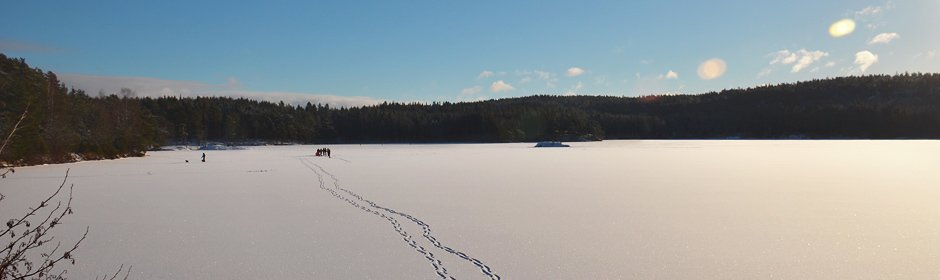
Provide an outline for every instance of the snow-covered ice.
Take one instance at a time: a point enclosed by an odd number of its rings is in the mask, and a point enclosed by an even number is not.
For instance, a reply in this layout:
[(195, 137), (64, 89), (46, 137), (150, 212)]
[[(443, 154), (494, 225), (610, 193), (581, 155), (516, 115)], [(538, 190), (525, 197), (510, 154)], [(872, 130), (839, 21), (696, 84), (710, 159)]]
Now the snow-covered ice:
[[(76, 254), (77, 264), (67, 269), (78, 280), (114, 272), (120, 264), (133, 265), (132, 279), (438, 279), (674, 279), (936, 279), (940, 273), (940, 141), (607, 141), (573, 144), (567, 149), (535, 149), (531, 143), (436, 145), (330, 145), (334, 158), (311, 156), (319, 146), (250, 147), (244, 150), (149, 152), (146, 157), (17, 168), (15, 175), (0, 180), (0, 192), (8, 197), (0, 205), (0, 219), (7, 220), (52, 191), (70, 168), (69, 184), (75, 184), (74, 214), (55, 233), (64, 242), (75, 241), (88, 225), (91, 232)], [(208, 162), (198, 162), (204, 151)]]

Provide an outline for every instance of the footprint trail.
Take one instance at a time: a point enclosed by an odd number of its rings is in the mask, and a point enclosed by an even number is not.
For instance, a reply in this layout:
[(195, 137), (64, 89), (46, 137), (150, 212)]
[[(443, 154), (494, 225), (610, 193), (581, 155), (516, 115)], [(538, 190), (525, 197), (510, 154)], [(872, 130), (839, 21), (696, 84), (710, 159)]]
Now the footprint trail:
[[(401, 224), (395, 218), (360, 204), (356, 201), (345, 197), (340, 192), (335, 189), (328, 187), (324, 181), (322, 167), (311, 162), (309, 164), (305, 159), (300, 158), (301, 163), (316, 174), (319, 182), (319, 187), (324, 190), (331, 193), (332, 197), (345, 201), (349, 204), (364, 211), (375, 215), (387, 220), (392, 225), (395, 230), (410, 247), (414, 248), (417, 252), (422, 254), (429, 262), (435, 270), (436, 274), (442, 279), (448, 280), (457, 280), (449, 275), (442, 262), (438, 259), (429, 251), (414, 240), (412, 236), (402, 229)], [(318, 166), (315, 169), (311, 164)], [(335, 178), (335, 176), (330, 175), (330, 177)], [(360, 197), (356, 199), (362, 200)]]
[(432, 244), (436, 247), (461, 258), (471, 263), (480, 269), (481, 273), (493, 280), (499, 280), (502, 278), (493, 271), (490, 267), (480, 260), (472, 257), (465, 253), (452, 248), (441, 243), (432, 233), (429, 225), (423, 221), (409, 214), (389, 208), (384, 207), (353, 192), (340, 186), (338, 178), (333, 174), (327, 171), (320, 165), (311, 162), (310, 164), (319, 169), (318, 176), (321, 172), (329, 176), (333, 181), (333, 188), (346, 193), (360, 201), (367, 203), (371, 208), (382, 210), (389, 213), (403, 217), (413, 222), (423, 229), (423, 236)]

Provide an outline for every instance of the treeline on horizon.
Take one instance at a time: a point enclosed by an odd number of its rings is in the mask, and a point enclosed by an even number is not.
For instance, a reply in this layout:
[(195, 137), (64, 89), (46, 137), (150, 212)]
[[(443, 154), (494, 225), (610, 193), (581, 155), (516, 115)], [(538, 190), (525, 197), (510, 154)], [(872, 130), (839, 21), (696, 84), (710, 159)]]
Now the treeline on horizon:
[(910, 74), (845, 77), (743, 89), (733, 89), (694, 95), (657, 95), (638, 97), (589, 96), (534, 96), (472, 102), (391, 103), (349, 108), (337, 108), (319, 104), (300, 106), (239, 98), (215, 97), (179, 98), (174, 97), (138, 98), (129, 90), (93, 98), (80, 90), (66, 88), (53, 73), (31, 68), (21, 59), (12, 59), (0, 53), (0, 130), (5, 136), (28, 105), (28, 113), (11, 146), (0, 157), (0, 161), (12, 164), (31, 164), (142, 155), (146, 150), (169, 144), (238, 143), (427, 143), (450, 142), (509, 142), (555, 140), (567, 141), (613, 139), (934, 139), (940, 138), (940, 74)]

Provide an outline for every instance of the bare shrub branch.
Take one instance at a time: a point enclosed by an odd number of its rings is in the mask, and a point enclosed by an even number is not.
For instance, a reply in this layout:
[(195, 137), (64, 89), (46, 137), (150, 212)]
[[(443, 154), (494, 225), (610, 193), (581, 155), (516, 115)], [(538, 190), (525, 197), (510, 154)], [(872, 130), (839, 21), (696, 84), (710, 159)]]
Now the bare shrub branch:
[[(67, 198), (62, 199), (60, 195), (68, 180), (70, 170), (68, 168), (62, 182), (53, 193), (41, 201), (33, 207), (29, 207), (27, 212), (21, 216), (9, 220), (5, 223), (5, 227), (0, 226), (0, 260), (0, 280), (41, 279), (65, 279), (67, 270), (63, 269), (57, 273), (53, 273), (57, 264), (68, 262), (75, 265), (75, 252), (83, 241), (87, 238), (90, 228), (86, 227), (85, 232), (78, 240), (64, 251), (59, 251), (62, 246), (61, 242), (56, 242), (54, 247), (50, 244), (56, 239), (52, 234), (52, 229), (61, 224), (63, 218), (74, 213), (71, 206), (73, 197), (74, 185), (69, 185)], [(12, 140), (16, 131), (27, 115), (29, 103), (28, 106), (0, 146), (0, 156)], [(6, 178), (7, 174), (16, 172), (13, 168), (5, 168), (0, 161), (0, 178)], [(122, 273), (124, 266), (122, 265), (110, 279), (112, 280)], [(129, 277), (131, 266), (124, 275), (125, 280)], [(0, 203), (7, 197), (0, 194)], [(53, 208), (52, 202), (58, 198)]]

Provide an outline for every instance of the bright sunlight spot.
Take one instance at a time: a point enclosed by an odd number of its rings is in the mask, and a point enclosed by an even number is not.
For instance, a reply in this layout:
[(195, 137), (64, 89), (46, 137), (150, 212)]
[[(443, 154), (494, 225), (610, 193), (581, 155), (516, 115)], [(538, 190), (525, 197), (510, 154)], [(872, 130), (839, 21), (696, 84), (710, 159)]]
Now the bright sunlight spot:
[(850, 34), (854, 31), (856, 26), (855, 22), (851, 19), (842, 19), (832, 24), (829, 29), (829, 33), (831, 37), (837, 38), (845, 36)]
[(726, 62), (719, 58), (714, 58), (706, 61), (701, 64), (698, 69), (698, 74), (701, 79), (706, 80), (710, 80), (715, 79), (722, 76), (726, 72), (727, 66)]

